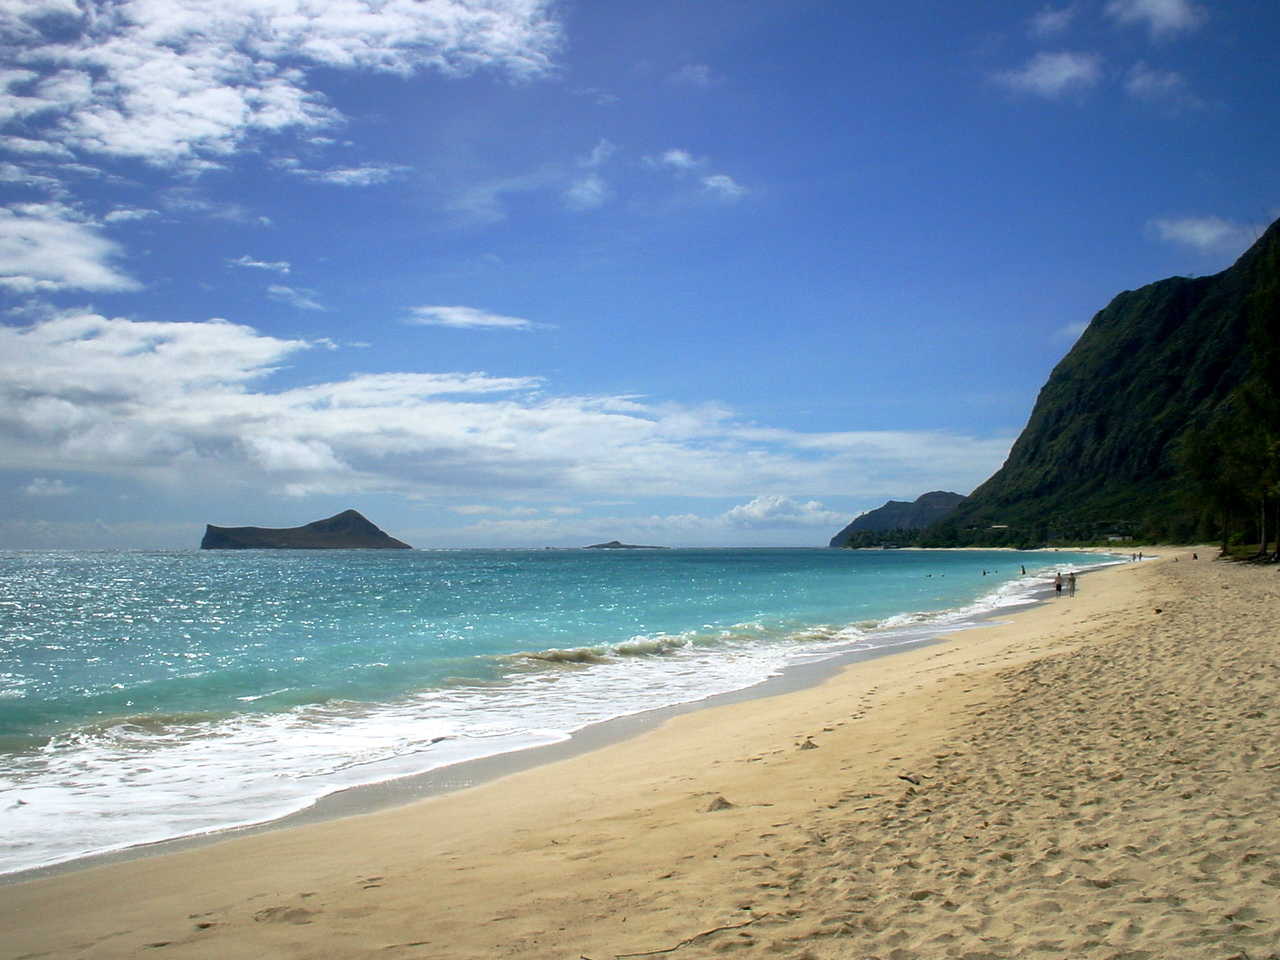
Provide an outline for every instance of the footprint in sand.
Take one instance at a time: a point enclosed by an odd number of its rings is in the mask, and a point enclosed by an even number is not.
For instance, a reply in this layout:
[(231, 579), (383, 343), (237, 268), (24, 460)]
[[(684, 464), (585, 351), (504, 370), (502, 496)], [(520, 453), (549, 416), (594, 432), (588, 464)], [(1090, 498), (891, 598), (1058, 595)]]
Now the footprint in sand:
[(297, 925), (308, 924), (312, 922), (312, 917), (316, 915), (317, 911), (311, 911), (300, 907), (278, 906), (259, 911), (254, 916), (255, 922), (288, 923)]

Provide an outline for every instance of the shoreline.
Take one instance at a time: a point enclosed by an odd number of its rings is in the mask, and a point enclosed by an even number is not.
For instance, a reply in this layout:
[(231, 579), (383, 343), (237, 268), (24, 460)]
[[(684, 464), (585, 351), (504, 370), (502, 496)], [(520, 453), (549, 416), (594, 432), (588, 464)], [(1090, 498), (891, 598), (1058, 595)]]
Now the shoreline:
[[(951, 633), (979, 628), (990, 621), (1053, 598), (1047, 580), (1015, 596), (1021, 598), (1009, 605), (989, 607), (982, 604), (1002, 592), (998, 589), (955, 611), (938, 611), (921, 623), (883, 626), (872, 635), (903, 637), (873, 648), (837, 650), (813, 659), (800, 658), (778, 673), (743, 688), (595, 722), (571, 732), (565, 739), (467, 759), (422, 771), (345, 787), (319, 796), (303, 807), (263, 821), (238, 824), (91, 853), (56, 862), (0, 873), (0, 887), (190, 849), (292, 827), (372, 813), (456, 792), (546, 764), (551, 764), (639, 736), (679, 715), (794, 692), (824, 682), (847, 667), (942, 641)], [(1109, 550), (1070, 550), (1074, 553), (1091, 553), (1123, 559)], [(1093, 572), (1110, 564), (1078, 568), (1081, 573)]]
[(767, 678), (751, 686), (697, 700), (665, 706), (593, 723), (571, 733), (565, 740), (465, 760), (417, 773), (349, 787), (321, 796), (305, 808), (266, 821), (143, 843), (0, 875), (0, 888), (218, 844), (226, 841), (381, 812), (488, 784), (503, 778), (567, 760), (644, 735), (677, 716), (797, 691), (824, 682), (848, 666), (936, 642), (938, 638), (928, 638), (907, 644), (844, 652), (821, 660), (793, 665), (777, 676)]
[(1269, 616), (1280, 591), (1274, 569), (1169, 558), (1112, 566), (1083, 577), (1080, 595), (999, 614), (1001, 620), (843, 670), (815, 687), (685, 713), (630, 739), (451, 794), (345, 819), (298, 826), (0, 888), (0, 920), (13, 956), (126, 957), (162, 950), (169, 957), (525, 957), (663, 954), (711, 958), (732, 947), (748, 956), (961, 955), (967, 952), (1102, 958), (1138, 948), (1160, 958), (1259, 955), (1274, 947), (1280, 843), (1268, 826), (1280, 782), (1280, 716), (1271, 708), (1280, 676)]

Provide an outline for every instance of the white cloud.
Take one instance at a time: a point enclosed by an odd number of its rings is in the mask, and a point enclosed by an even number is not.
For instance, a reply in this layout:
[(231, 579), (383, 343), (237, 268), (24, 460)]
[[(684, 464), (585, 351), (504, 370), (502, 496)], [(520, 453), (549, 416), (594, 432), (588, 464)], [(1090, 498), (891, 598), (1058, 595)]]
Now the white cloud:
[(324, 442), (312, 439), (304, 440), (287, 436), (248, 436), (244, 441), (244, 446), (248, 451), (251, 458), (269, 472), (300, 472), (315, 473), (345, 472), (349, 469), (335, 455), (332, 449)]
[(246, 254), (238, 258), (226, 261), (230, 264), (243, 267), (264, 270), (285, 274), (290, 273), (291, 265), (286, 261), (263, 261), (252, 258)]
[(1235, 223), (1215, 216), (1154, 220), (1148, 227), (1157, 240), (1194, 248), (1205, 255), (1239, 255), (1258, 238), (1260, 231), (1252, 225)]
[(60, 199), (67, 197), (68, 192), (62, 182), (56, 178), (16, 163), (0, 163), (0, 183), (29, 187), (40, 191), (53, 198)]
[(588, 155), (578, 160), (578, 165), (587, 168), (595, 168), (603, 165), (610, 159), (617, 149), (616, 145), (602, 137)]
[(704, 64), (690, 64), (683, 67), (669, 78), (672, 83), (692, 86), (705, 89), (710, 87), (719, 82), (708, 65)]
[(1159, 70), (1151, 68), (1145, 63), (1136, 63), (1129, 71), (1129, 76), (1125, 78), (1124, 91), (1137, 100), (1145, 100), (1151, 102), (1168, 102), (1179, 100), (1190, 103), (1183, 95), (1186, 84), (1178, 73), (1167, 70)]
[(267, 293), (270, 298), (300, 309), (315, 310), (321, 311), (326, 309), (318, 300), (316, 291), (303, 288), (296, 288), (283, 285), (270, 285), (267, 289)]
[(160, 401), (213, 389), (242, 390), (245, 383), (268, 375), (289, 356), (310, 346), (304, 341), (275, 339), (258, 334), (250, 328), (219, 320), (190, 323), (149, 322), (107, 318), (75, 310), (24, 328), (0, 327), (0, 387), (26, 394), (42, 408), (59, 405), (68, 397), (110, 399), (145, 395)]
[(573, 210), (586, 210), (598, 208), (612, 199), (613, 194), (606, 181), (596, 175), (575, 180), (564, 192), (563, 197), (568, 207)]
[(420, 306), (412, 308), (413, 318), (408, 322), (424, 325), (432, 325), (466, 329), (498, 329), (531, 330), (541, 326), (526, 319), (495, 314), (469, 307), (455, 306)]
[(525, 194), (553, 187), (562, 187), (565, 181), (562, 174), (554, 171), (544, 170), (533, 173), (508, 177), (473, 185), (451, 197), (445, 206), (448, 211), (455, 214), (468, 225), (481, 225), (502, 221), (506, 216), (505, 198), (509, 195)]
[(191, 214), (242, 224), (255, 224), (261, 226), (270, 226), (270, 220), (257, 214), (241, 205), (209, 199), (191, 187), (174, 187), (161, 192), (160, 199), (166, 210), (176, 213)]
[(722, 173), (701, 178), (701, 182), (703, 186), (703, 192), (723, 201), (735, 201), (741, 198), (747, 191), (730, 177)]
[(103, 220), (108, 223), (128, 222), (150, 218), (158, 215), (157, 211), (151, 209), (141, 208), (118, 207), (104, 215)]
[(1033, 38), (1044, 39), (1055, 36), (1065, 32), (1075, 18), (1077, 11), (1073, 6), (1058, 8), (1047, 6), (1033, 17), (1030, 26), (1030, 33)]
[(690, 170), (702, 165), (707, 161), (694, 158), (687, 150), (676, 148), (668, 150), (657, 156), (650, 155), (643, 158), (644, 163), (649, 166), (658, 167), (668, 167), (680, 171)]
[(9, 4), (1, 26), (6, 60), (14, 66), (3, 79), (0, 116), (42, 126), (42, 140), (71, 149), (113, 157), (136, 158), (158, 166), (199, 170), (236, 149), (248, 136), (291, 129), (318, 129), (332, 124), (338, 116), (307, 84), (307, 71), (316, 68), (408, 75), (430, 69), (454, 76), (489, 67), (523, 78), (548, 73), (561, 34), (545, 0), (331, 0), (319, 4), (298, 0), (88, 0), (81, 7), (54, 8), (44, 3)]
[(164, 483), (190, 497), (235, 490), (298, 496), (313, 492), (388, 492), (404, 496), (466, 498), (465, 502), (555, 500), (565, 504), (646, 497), (759, 497), (719, 523), (817, 523), (820, 505), (787, 499), (787, 491), (872, 497), (906, 488), (965, 488), (985, 479), (1007, 455), (1009, 438), (984, 439), (934, 432), (811, 434), (747, 427), (718, 405), (696, 407), (656, 404), (621, 396), (546, 396), (538, 379), (491, 377), (481, 373), (377, 373), (271, 391), (261, 386), (268, 374), (311, 345), (304, 341), (275, 339), (226, 321), (195, 323), (138, 322), (76, 311), (22, 328), (0, 326), (0, 468), (42, 475), (105, 473), (151, 485)]
[(58, 497), (70, 495), (77, 492), (77, 488), (67, 484), (61, 479), (51, 479), (36, 477), (22, 489), (22, 493), (27, 496), (40, 497)]
[(1123, 25), (1144, 25), (1156, 39), (1165, 38), (1181, 32), (1197, 29), (1207, 16), (1199, 6), (1186, 0), (1110, 0), (1105, 11)]
[(587, 98), (597, 106), (608, 106), (618, 102), (620, 98), (616, 95), (604, 89), (592, 87), (579, 87), (572, 92), (576, 95)]
[(73, 155), (71, 151), (61, 144), (54, 143), (22, 137), (5, 135), (0, 137), (0, 148), (19, 155), (42, 157), (57, 159), (70, 159)]
[(1041, 51), (1034, 56), (1020, 69), (998, 73), (993, 77), (997, 82), (1017, 92), (1032, 94), (1050, 99), (1058, 97), (1070, 91), (1087, 89), (1097, 84), (1102, 76), (1100, 56), (1092, 53), (1063, 52), (1053, 53)]
[(404, 177), (412, 168), (402, 165), (379, 162), (369, 162), (353, 167), (340, 167), (322, 170), (305, 168), (296, 161), (290, 160), (281, 160), (277, 165), (291, 174), (299, 176), (312, 182), (351, 187), (362, 187), (382, 184)]
[(740, 528), (807, 528), (811, 527), (837, 529), (848, 522), (847, 514), (829, 511), (818, 501), (799, 502), (781, 494), (754, 498), (750, 503), (732, 508), (720, 517), (720, 521), (731, 527)]
[(107, 292), (136, 289), (138, 284), (111, 264), (119, 255), (119, 247), (103, 236), (97, 226), (79, 217), (73, 209), (60, 204), (22, 204), (0, 209), (0, 286), (22, 293), (75, 289)]

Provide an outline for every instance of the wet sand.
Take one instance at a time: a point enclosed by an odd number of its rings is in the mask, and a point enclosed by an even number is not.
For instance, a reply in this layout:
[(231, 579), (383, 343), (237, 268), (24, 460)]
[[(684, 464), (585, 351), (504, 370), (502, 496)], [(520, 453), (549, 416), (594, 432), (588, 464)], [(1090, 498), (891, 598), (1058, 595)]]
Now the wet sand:
[(1274, 828), (1280, 791), (1280, 571), (1194, 560), (1182, 549), (1159, 561), (1115, 567), (1081, 578), (1079, 593), (910, 651), (854, 665), (819, 686), (683, 714), (638, 737), (451, 794), (383, 811), (230, 839), (215, 844), (0, 887), (0, 956), (73, 958), (573, 958), (758, 956), (798, 958), (907, 957), (1262, 958), (1280, 950), (1280, 832)]

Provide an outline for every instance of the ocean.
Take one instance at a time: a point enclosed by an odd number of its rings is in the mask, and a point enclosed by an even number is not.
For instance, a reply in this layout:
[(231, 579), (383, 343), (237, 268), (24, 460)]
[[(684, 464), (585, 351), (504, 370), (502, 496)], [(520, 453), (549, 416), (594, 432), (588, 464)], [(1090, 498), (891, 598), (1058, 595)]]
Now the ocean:
[(749, 688), (794, 666), (859, 650), (921, 642), (1005, 607), (1029, 602), (1054, 571), (1095, 566), (1105, 558), (1064, 552), (880, 551), (761, 549), (66, 552), (0, 551), (0, 873), (10, 873), (157, 841), (275, 820), (340, 790), (567, 739), (590, 724)]

